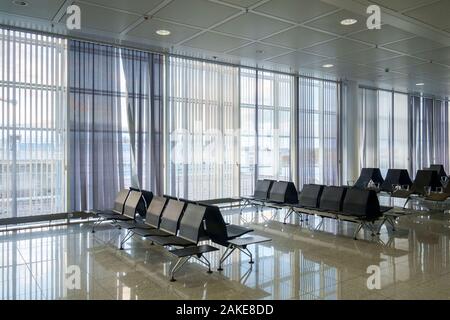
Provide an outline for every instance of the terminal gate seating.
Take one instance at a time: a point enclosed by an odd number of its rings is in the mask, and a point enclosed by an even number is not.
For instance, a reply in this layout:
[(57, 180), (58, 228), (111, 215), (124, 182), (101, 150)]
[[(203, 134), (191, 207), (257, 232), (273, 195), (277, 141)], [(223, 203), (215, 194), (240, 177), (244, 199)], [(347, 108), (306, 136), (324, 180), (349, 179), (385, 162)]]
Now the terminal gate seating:
[(366, 189), (371, 179), (374, 183), (381, 185), (380, 186), (383, 184), (384, 180), (381, 174), (381, 172), (379, 168), (363, 168), (358, 179), (355, 183), (354, 187), (357, 188), (362, 189)]

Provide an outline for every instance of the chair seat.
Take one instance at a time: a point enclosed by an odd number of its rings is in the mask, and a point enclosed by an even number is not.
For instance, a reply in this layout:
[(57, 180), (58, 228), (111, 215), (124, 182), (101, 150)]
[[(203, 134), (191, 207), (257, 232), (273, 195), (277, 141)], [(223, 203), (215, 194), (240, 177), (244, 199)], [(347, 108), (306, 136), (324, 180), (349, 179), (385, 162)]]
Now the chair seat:
[(255, 230), (251, 229), (245, 227), (234, 225), (227, 225), (226, 228), (229, 239), (233, 239), (254, 231)]
[(133, 228), (133, 233), (134, 233), (142, 237), (159, 236), (170, 236), (170, 234), (158, 229), (139, 228), (135, 228), (134, 230)]
[(194, 246), (197, 244), (179, 237), (175, 236), (171, 235), (173, 236), (166, 236), (168, 237), (160, 236), (153, 236), (147, 237), (149, 241), (150, 240), (162, 246), (179, 246), (183, 247)]
[(130, 221), (126, 220), (124, 221), (120, 221), (116, 224), (119, 225), (121, 228), (126, 229), (133, 229), (138, 228), (143, 229), (147, 229), (151, 228), (146, 226), (142, 221), (128, 220)]
[(392, 197), (401, 198), (407, 198), (413, 194), (414, 194), (414, 192), (410, 190), (398, 190), (392, 193)]
[(169, 252), (180, 258), (192, 256), (220, 250), (218, 248), (208, 245), (201, 245), (199, 246), (193, 246), (185, 248), (180, 249), (170, 250)]

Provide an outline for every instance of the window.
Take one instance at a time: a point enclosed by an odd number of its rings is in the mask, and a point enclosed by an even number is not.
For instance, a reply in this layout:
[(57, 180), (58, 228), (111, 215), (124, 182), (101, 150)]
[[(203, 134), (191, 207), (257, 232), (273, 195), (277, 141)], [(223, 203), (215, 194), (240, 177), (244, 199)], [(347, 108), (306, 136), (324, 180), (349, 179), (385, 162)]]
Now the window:
[(338, 145), (339, 129), (339, 91), (338, 84), (334, 82), (324, 81), (314, 79), (299, 77), (299, 84), (299, 185), (311, 183), (337, 185), (339, 182), (339, 149)]
[(0, 218), (19, 217), (64, 212), (66, 208), (66, 194), (65, 167), (67, 90), (66, 75), (66, 41), (60, 38), (0, 29), (0, 173)]

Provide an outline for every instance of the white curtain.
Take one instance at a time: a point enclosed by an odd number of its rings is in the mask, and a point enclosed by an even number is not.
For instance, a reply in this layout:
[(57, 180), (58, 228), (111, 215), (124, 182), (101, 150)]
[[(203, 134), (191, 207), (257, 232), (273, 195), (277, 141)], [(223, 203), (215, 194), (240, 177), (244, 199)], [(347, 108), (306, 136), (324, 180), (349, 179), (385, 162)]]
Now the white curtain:
[(378, 127), (377, 123), (378, 113), (378, 95), (376, 90), (366, 89), (362, 89), (361, 92), (361, 116), (360, 120), (361, 126), (361, 142), (360, 167), (378, 167)]
[(450, 174), (449, 159), (449, 122), (448, 101), (436, 100), (435, 101), (433, 108), (433, 164), (441, 164), (445, 167), (446, 172)]
[(312, 183), (334, 185), (338, 185), (340, 181), (339, 150), (339, 132), (340, 128), (339, 95), (339, 88), (338, 83), (301, 77), (299, 79), (299, 122), (298, 120), (299, 139), (298, 143), (299, 147), (298, 163), (299, 177), (299, 189), (305, 184)]
[(171, 195), (197, 200), (237, 196), (239, 192), (239, 102), (239, 69), (235, 67), (175, 57), (170, 57), (168, 64), (168, 133), (169, 141), (167, 145), (168, 191)]
[(0, 218), (17, 217), (64, 212), (66, 201), (65, 164), (67, 91), (66, 76), (66, 41), (60, 38), (8, 30), (0, 28), (0, 193)]

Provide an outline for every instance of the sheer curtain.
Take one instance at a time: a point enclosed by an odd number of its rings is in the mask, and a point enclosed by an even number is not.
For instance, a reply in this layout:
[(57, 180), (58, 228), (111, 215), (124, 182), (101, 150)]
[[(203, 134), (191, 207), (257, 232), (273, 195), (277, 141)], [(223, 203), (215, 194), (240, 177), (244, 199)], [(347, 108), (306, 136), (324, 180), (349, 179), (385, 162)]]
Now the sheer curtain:
[(361, 126), (361, 148), (360, 167), (378, 167), (378, 95), (376, 90), (374, 90), (363, 88), (361, 91), (361, 116), (360, 120)]
[(238, 139), (239, 119), (239, 68), (175, 57), (170, 57), (168, 68), (168, 122), (167, 126), (169, 139), (167, 163), (168, 173), (168, 192), (172, 195), (197, 200), (236, 196), (239, 194), (239, 143)]
[[(69, 102), (70, 124), (70, 157), (69, 176), (72, 177), (70, 186), (72, 210), (101, 209), (111, 207), (116, 194), (122, 188), (131, 186), (143, 188), (158, 192), (160, 188), (155, 182), (152, 172), (159, 165), (162, 154), (158, 151), (159, 145), (149, 143), (154, 138), (158, 139), (158, 132), (161, 120), (159, 114), (162, 107), (159, 92), (155, 95), (151, 88), (154, 70), (159, 70), (160, 59), (148, 53), (139, 52), (108, 46), (70, 40), (69, 70), (70, 98)], [(151, 159), (158, 159), (154, 163)]]
[(410, 121), (411, 151), (412, 157), (411, 170), (410, 174), (414, 176), (417, 171), (429, 166), (431, 164), (433, 155), (433, 143), (432, 139), (433, 135), (433, 100), (417, 96), (410, 96)]
[(446, 171), (448, 174), (450, 169), (449, 164), (449, 122), (448, 101), (435, 100), (433, 111), (433, 164), (443, 164)]
[(339, 125), (340, 121), (339, 108), (339, 88), (337, 83), (301, 77), (299, 79), (299, 139), (298, 143), (299, 147), (299, 158), (298, 162), (299, 170), (299, 188), (308, 183), (316, 183), (332, 185), (338, 185), (340, 176), (339, 155)]
[(60, 38), (9, 30), (0, 28), (0, 198), (0, 218), (19, 217), (62, 212), (66, 211), (66, 185), (65, 167), (67, 91), (66, 74), (66, 41)]

